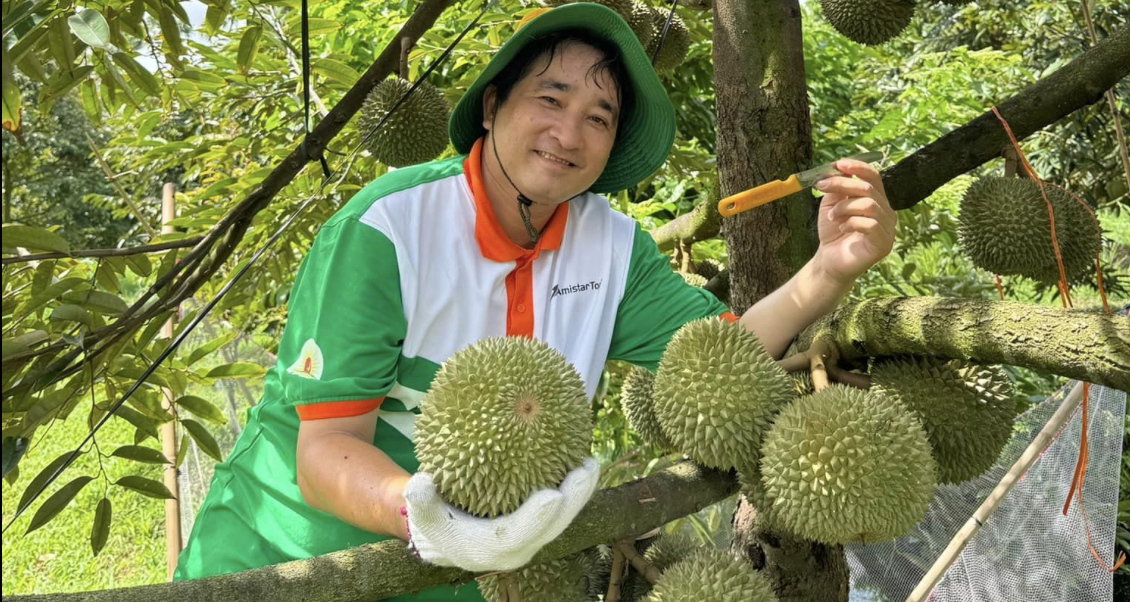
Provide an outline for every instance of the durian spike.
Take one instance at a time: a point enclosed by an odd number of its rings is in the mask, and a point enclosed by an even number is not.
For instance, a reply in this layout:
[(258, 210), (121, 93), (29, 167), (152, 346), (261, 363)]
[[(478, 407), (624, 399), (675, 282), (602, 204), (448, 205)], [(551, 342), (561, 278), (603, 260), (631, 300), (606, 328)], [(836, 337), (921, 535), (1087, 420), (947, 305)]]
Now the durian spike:
[(660, 571), (651, 563), (639, 554), (630, 540), (620, 540), (614, 545), (614, 549), (619, 550), (630, 563), (647, 581), (653, 585), (658, 582), (660, 575)]

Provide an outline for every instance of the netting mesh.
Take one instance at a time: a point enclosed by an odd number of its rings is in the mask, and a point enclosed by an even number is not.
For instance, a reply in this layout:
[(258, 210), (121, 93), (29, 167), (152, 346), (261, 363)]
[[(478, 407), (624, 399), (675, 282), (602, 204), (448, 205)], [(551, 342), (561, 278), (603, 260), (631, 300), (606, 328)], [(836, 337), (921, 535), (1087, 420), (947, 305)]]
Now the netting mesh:
[[(1065, 516), (1060, 512), (1073, 476), (1080, 440), (1081, 411), (1077, 409), (1065, 428), (998, 507), (941, 580), (929, 599), (933, 602), (991, 602), (1002, 601), (1045, 602), (1095, 602), (1113, 599), (1112, 575), (1103, 570), (1088, 551), (1084, 523), (1076, 501)], [(911, 532), (892, 541), (877, 544), (847, 546), (847, 556), (851, 574), (851, 602), (904, 601), (960, 529), (1000, 481), (1076, 384), (1071, 383), (1015, 420), (1013, 437), (992, 468), (979, 478), (959, 485), (940, 486), (923, 520)], [(1126, 408), (1126, 392), (1091, 385), (1088, 405), (1090, 453), (1086, 472), (1083, 502), (1093, 548), (1108, 566), (1114, 555), (1122, 433)]]

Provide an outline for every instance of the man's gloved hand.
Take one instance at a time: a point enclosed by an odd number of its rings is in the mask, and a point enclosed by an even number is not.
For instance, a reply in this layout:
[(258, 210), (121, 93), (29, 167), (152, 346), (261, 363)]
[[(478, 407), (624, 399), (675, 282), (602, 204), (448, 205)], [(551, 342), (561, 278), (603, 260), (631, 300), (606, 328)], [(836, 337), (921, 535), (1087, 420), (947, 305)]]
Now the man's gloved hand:
[(581, 466), (568, 473), (558, 489), (537, 490), (514, 512), (491, 519), (475, 517), (446, 503), (440, 496), (430, 475), (426, 473), (417, 473), (410, 478), (404, 491), (410, 546), (423, 561), (442, 566), (452, 566), (475, 572), (515, 570), (527, 564), (538, 550), (558, 536), (568, 526), (590, 498), (598, 484), (599, 463), (588, 457)]

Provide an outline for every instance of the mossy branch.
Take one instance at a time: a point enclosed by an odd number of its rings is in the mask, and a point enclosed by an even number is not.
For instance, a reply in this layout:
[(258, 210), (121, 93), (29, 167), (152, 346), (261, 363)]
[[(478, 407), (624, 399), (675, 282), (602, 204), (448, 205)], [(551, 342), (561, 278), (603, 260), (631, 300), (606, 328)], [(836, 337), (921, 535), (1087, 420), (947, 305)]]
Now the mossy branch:
[(919, 354), (972, 360), (980, 363), (1013, 365), (1130, 391), (1130, 318), (1080, 310), (1072, 310), (1014, 302), (931, 297), (869, 299), (837, 310), (802, 333), (799, 348), (807, 348), (815, 337), (829, 337), (844, 359), (905, 354)]
[[(365, 602), (384, 599), (440, 585), (455, 585), (472, 579), (475, 575), (465, 571), (421, 563), (401, 541), (386, 541), (345, 550), (309, 559), (197, 580), (91, 592), (21, 596), (3, 595), (3, 602), (171, 602), (175, 600), (191, 600), (195, 602), (240, 602), (248, 600), (270, 600), (274, 602)], [(689, 461), (684, 461), (644, 479), (598, 492), (565, 532), (539, 552), (532, 562), (541, 562), (562, 557), (597, 545), (637, 535), (704, 508), (738, 492), (735, 474), (702, 468)]]

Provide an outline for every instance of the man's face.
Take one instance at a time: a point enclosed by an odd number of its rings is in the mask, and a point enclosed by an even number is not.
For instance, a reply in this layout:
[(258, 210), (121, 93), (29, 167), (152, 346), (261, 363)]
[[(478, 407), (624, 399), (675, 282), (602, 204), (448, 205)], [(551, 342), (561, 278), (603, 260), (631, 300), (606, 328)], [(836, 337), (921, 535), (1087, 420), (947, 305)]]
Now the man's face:
[(486, 140), (483, 153), (493, 154), (492, 142), (497, 144), (497, 151), (506, 172), (519, 190), (538, 204), (556, 205), (588, 189), (602, 173), (614, 142), (619, 111), (616, 86), (610, 75), (602, 72), (592, 73), (590, 68), (602, 58), (596, 49), (582, 43), (567, 43), (558, 47), (550, 64), (548, 55), (535, 61), (529, 73), (513, 87), (509, 96), (492, 120), (491, 114), (496, 98), (494, 88), (490, 86), (484, 94), (484, 126), (497, 140)]

